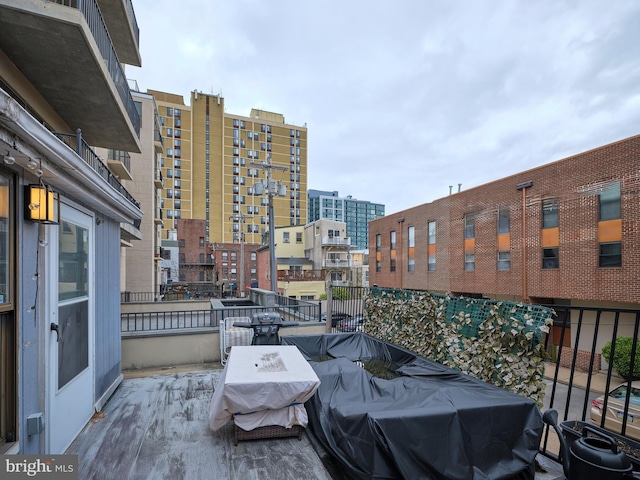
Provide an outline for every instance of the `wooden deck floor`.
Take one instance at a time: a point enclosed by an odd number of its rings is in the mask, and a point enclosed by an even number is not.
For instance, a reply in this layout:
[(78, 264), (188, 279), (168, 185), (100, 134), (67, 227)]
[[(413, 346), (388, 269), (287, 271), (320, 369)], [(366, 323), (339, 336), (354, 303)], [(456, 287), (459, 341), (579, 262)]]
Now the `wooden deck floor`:
[[(79, 478), (86, 480), (128, 479), (133, 480), (179, 479), (184, 480), (226, 479), (285, 480), (315, 479), (322, 480), (342, 480), (346, 477), (326, 453), (306, 433), (301, 440), (289, 438), (241, 442), (234, 447), (232, 423), (217, 432), (211, 432), (208, 426), (209, 403), (221, 369), (199, 371), (156, 372), (151, 375), (125, 379), (103, 410), (104, 417), (93, 419), (65, 453), (79, 455)], [(561, 474), (561, 468), (546, 460), (543, 465), (547, 471), (537, 473), (536, 480), (557, 479)]]
[(104, 418), (94, 418), (65, 453), (79, 455), (79, 477), (85, 480), (128, 479), (217, 479), (310, 479), (333, 480), (306, 434), (300, 440), (293, 438), (241, 442), (234, 447), (232, 424), (216, 432), (209, 431), (208, 422), (209, 403), (221, 369), (195, 372), (182, 372), (125, 379), (103, 410)]

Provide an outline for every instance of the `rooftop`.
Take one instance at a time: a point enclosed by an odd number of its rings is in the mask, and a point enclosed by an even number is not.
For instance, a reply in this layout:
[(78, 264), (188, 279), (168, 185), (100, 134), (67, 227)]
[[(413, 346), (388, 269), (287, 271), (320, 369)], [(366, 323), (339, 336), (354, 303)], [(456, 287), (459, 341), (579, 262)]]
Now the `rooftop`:
[[(96, 414), (65, 453), (79, 455), (79, 478), (88, 479), (118, 478), (125, 479), (159, 479), (170, 478), (193, 479), (297, 479), (341, 480), (346, 478), (328, 454), (314, 440), (312, 435), (306, 434), (300, 439), (288, 438), (241, 442), (235, 447), (232, 423), (213, 433), (208, 426), (209, 404), (218, 379), (222, 371), (218, 364), (197, 367), (172, 368), (164, 370), (125, 372), (125, 379), (100, 414)], [(546, 471), (536, 473), (536, 480), (550, 480), (560, 478), (562, 472), (558, 465), (539, 455), (540, 461)]]

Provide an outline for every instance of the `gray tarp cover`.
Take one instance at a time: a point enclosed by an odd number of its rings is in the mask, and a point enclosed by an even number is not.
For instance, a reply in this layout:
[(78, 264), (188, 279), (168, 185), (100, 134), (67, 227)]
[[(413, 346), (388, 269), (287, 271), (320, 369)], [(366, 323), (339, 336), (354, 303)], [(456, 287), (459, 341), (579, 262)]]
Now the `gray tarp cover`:
[[(312, 433), (356, 478), (373, 479), (526, 479), (534, 479), (534, 460), (538, 450), (543, 426), (540, 412), (535, 402), (504, 390), (362, 333), (282, 337), (282, 343), (296, 345), (312, 366), (321, 381), (320, 386), (313, 398), (306, 403)], [(400, 376), (389, 380), (373, 375), (354, 362), (372, 358), (390, 361)]]

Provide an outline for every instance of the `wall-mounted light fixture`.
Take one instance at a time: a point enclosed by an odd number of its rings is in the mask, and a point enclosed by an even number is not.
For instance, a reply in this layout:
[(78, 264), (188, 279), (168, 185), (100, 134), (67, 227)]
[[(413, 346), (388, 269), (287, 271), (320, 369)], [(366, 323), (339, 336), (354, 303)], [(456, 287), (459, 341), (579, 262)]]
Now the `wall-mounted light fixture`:
[(25, 210), (25, 216), (27, 220), (47, 224), (59, 224), (59, 193), (54, 191), (48, 186), (41, 184), (35, 185), (30, 185), (26, 187), (25, 196), (26, 203)]
[(7, 151), (7, 154), (3, 159), (4, 164), (9, 165), (11, 165), (15, 164), (16, 160), (11, 154), (10, 151)]

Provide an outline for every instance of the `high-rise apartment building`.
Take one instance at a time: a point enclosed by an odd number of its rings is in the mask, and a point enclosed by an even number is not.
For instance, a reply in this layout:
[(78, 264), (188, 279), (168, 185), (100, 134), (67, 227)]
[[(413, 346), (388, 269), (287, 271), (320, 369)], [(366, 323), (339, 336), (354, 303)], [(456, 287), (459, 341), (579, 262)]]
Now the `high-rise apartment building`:
[(318, 220), (333, 220), (347, 223), (346, 237), (351, 238), (352, 245), (360, 249), (368, 249), (368, 225), (369, 221), (385, 216), (385, 205), (355, 199), (350, 196), (340, 197), (337, 191), (330, 191), (308, 190), (308, 223)]
[(253, 109), (248, 117), (225, 113), (224, 97), (195, 91), (191, 93), (190, 106), (185, 105), (183, 97), (163, 92), (149, 91), (156, 99), (163, 129), (165, 156), (162, 162), (165, 182), (162, 203), (165, 237), (168, 231), (177, 227), (177, 218), (206, 219), (207, 242), (238, 242), (242, 231), (245, 243), (261, 243), (263, 234), (268, 230), (268, 198), (255, 185), (266, 181), (266, 166), (270, 164), (273, 184), (271, 190), (284, 195), (273, 195), (274, 226), (304, 225), (306, 216), (307, 160), (307, 128), (286, 123), (282, 114)]

